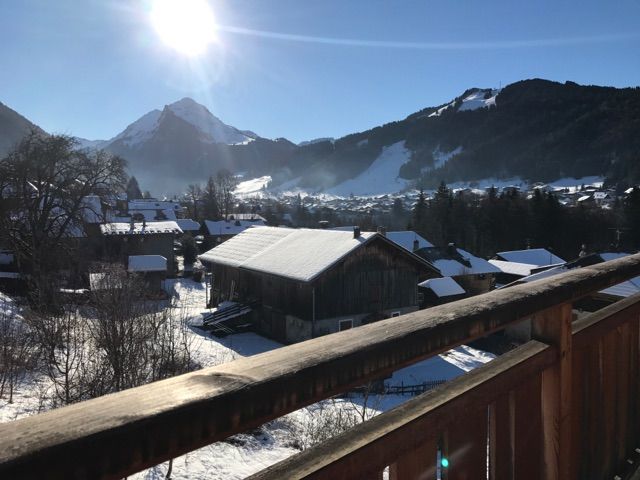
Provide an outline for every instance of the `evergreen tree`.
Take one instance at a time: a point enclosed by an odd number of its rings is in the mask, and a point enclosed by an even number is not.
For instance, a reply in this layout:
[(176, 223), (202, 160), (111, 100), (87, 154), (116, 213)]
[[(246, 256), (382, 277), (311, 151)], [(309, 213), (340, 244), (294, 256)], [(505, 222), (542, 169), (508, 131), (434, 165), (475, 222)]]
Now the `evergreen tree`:
[(421, 188), (416, 204), (414, 205), (412, 219), (413, 226), (416, 231), (421, 234), (424, 233), (426, 223), (427, 211), (426, 196), (425, 198), (424, 190)]
[(126, 190), (127, 200), (131, 201), (132, 200), (139, 199), (143, 198), (143, 196), (137, 180), (135, 176), (131, 176), (126, 186)]

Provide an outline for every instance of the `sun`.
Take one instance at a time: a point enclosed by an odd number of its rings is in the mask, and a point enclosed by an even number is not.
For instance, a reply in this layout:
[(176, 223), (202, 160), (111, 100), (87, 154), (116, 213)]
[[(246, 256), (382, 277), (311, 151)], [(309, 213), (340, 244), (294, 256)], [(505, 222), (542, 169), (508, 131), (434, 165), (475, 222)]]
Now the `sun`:
[(216, 40), (216, 27), (214, 15), (206, 0), (153, 0), (150, 15), (152, 24), (160, 37), (166, 45), (187, 56), (197, 56), (202, 54), (207, 50), (208, 46)]

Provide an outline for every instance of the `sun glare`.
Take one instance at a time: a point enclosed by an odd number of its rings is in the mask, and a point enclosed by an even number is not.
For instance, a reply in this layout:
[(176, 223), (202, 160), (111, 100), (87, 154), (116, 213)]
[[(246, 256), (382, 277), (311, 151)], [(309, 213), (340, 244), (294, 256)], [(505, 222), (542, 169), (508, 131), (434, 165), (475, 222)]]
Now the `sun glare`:
[(207, 48), (216, 38), (216, 27), (213, 13), (206, 0), (154, 0), (151, 9), (151, 21), (158, 34), (166, 45), (187, 56), (196, 56), (205, 52)]

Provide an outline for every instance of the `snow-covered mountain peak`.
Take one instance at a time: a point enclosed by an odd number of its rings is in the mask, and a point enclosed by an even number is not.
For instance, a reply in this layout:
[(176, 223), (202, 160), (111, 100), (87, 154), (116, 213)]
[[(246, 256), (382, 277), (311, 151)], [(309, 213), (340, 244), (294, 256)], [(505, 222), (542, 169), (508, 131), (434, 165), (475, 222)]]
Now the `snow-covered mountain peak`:
[(132, 147), (143, 143), (152, 137), (158, 125), (162, 113), (160, 110), (154, 109), (141, 117), (133, 123), (129, 125), (126, 129), (111, 140), (110, 142), (121, 141), (127, 146)]
[(241, 131), (234, 127), (227, 125), (214, 115), (204, 106), (198, 103), (189, 97), (185, 97), (178, 101), (171, 104), (166, 107), (179, 117), (190, 124), (197, 128), (204, 136), (205, 141), (212, 143), (239, 144), (245, 144), (254, 140), (256, 135), (248, 131)]

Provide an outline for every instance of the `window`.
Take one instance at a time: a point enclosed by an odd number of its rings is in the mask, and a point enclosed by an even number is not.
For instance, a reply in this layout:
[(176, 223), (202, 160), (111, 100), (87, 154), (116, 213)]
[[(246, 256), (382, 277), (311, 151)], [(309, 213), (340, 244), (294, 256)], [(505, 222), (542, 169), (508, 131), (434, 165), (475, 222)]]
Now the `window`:
[(353, 328), (353, 321), (352, 319), (349, 319), (345, 320), (340, 320), (339, 323), (339, 331), (347, 330)]
[(391, 315), (392, 319), (394, 317), (398, 317), (402, 314), (401, 313), (400, 311), (394, 311), (396, 312), (392, 312)]

